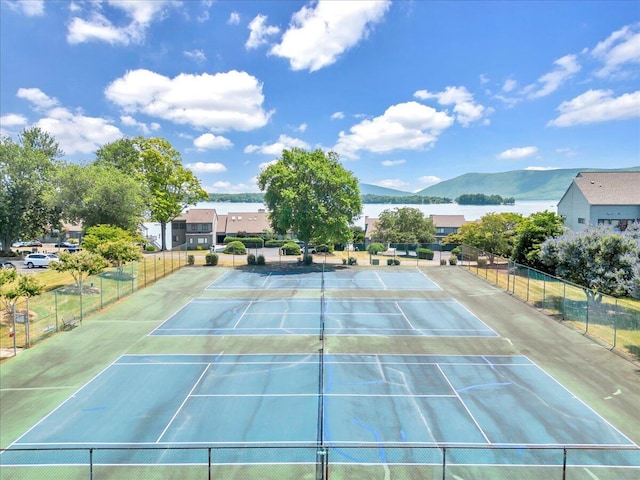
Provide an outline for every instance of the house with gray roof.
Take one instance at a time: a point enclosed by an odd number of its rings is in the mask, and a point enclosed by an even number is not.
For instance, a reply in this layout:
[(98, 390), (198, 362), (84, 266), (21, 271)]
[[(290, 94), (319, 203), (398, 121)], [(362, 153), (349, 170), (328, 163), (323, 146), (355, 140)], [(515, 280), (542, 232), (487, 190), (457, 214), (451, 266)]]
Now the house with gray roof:
[(558, 204), (558, 213), (564, 220), (564, 225), (574, 231), (580, 231), (588, 225), (609, 225), (623, 231), (629, 223), (640, 220), (640, 171), (628, 171), (626, 172), (581, 172), (575, 177)]
[(178, 248), (184, 245), (189, 249), (195, 249), (199, 246), (203, 249), (208, 249), (215, 244), (215, 236), (218, 216), (215, 209), (194, 209), (186, 210), (182, 215), (171, 222), (171, 240), (170, 244), (172, 249)]

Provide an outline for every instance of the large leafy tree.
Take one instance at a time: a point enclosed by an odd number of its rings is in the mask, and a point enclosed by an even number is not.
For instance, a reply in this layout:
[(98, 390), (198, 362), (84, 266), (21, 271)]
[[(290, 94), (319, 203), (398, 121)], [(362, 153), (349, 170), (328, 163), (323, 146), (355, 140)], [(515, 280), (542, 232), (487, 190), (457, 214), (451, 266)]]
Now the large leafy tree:
[(259, 188), (266, 193), (264, 200), (270, 212), (270, 220), (274, 231), (280, 234), (291, 232), (305, 243), (305, 256), (310, 241), (326, 244), (348, 242), (352, 236), (350, 225), (360, 214), (362, 205), (358, 182), (354, 175), (340, 164), (337, 153), (332, 152), (326, 153), (319, 149), (311, 152), (300, 149), (285, 150), (281, 158), (267, 167), (258, 177)]
[(94, 162), (95, 165), (106, 167), (113, 167), (130, 176), (137, 174), (141, 171), (141, 164), (140, 153), (134, 140), (126, 138), (123, 138), (116, 141), (106, 144), (96, 151), (96, 158)]
[(484, 215), (479, 222), (468, 223), (461, 226), (456, 234), (453, 234), (446, 237), (446, 243), (456, 243), (468, 245), (483, 251), (488, 255), (490, 263), (493, 264), (496, 254), (505, 257), (510, 257), (517, 239), (517, 228), (523, 220), (523, 216), (517, 213), (508, 212), (504, 213), (489, 213)]
[(517, 226), (516, 231), (517, 239), (511, 257), (515, 262), (526, 265), (536, 269), (543, 269), (544, 265), (540, 259), (540, 246), (547, 238), (559, 236), (563, 231), (563, 218), (553, 212), (545, 211), (531, 214), (527, 217)]
[(171, 146), (170, 142), (160, 138), (147, 138), (137, 137), (134, 142), (140, 153), (140, 172), (143, 181), (148, 191), (148, 208), (151, 220), (159, 222), (161, 227), (161, 249), (166, 251), (166, 225), (181, 214), (186, 207), (209, 198), (207, 192), (202, 189), (199, 179), (189, 170), (183, 167), (180, 153)]
[(429, 243), (434, 241), (435, 228), (432, 219), (425, 217), (419, 209), (410, 207), (401, 207), (403, 208), (385, 209), (379, 216), (372, 237), (385, 242), (407, 244), (407, 249), (409, 244), (424, 243)]
[(53, 206), (52, 200), (54, 193), (51, 181), (62, 153), (53, 137), (38, 128), (32, 128), (22, 131), (16, 143), (9, 137), (0, 138), (0, 240), (5, 250), (16, 240), (34, 238), (43, 234), (50, 226), (58, 222), (59, 212)]
[(134, 231), (143, 219), (146, 208), (146, 201), (145, 190), (136, 177), (126, 173), (107, 164), (101, 165), (83, 165), (71, 164), (60, 169), (56, 179), (59, 190), (56, 200), (65, 219), (74, 223), (82, 222), (84, 228), (102, 224), (110, 224), (128, 230)]
[(640, 282), (640, 245), (635, 227), (625, 232), (616, 231), (608, 227), (601, 226), (597, 227), (589, 227), (579, 232), (568, 231), (560, 236), (547, 239), (541, 246), (540, 259), (555, 275), (587, 288), (587, 294), (596, 300), (600, 298), (595, 292), (618, 296), (631, 296), (640, 297), (638, 289)]
[(51, 262), (48, 268), (61, 272), (69, 272), (76, 283), (76, 288), (79, 293), (83, 291), (83, 282), (88, 276), (100, 273), (108, 266), (108, 262), (101, 255), (85, 250), (74, 253), (64, 253), (60, 254), (60, 262)]

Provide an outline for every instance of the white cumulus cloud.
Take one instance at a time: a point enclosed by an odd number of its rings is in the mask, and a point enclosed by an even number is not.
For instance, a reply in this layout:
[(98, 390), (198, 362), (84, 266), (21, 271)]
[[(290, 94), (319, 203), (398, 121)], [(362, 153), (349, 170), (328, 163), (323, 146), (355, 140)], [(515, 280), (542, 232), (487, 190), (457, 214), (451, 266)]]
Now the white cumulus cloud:
[(44, 0), (11, 0), (6, 2), (6, 5), (12, 10), (23, 14), (31, 17), (36, 16), (40, 16), (44, 15), (44, 4), (45, 4)]
[(217, 136), (211, 133), (206, 133), (194, 139), (193, 143), (196, 148), (201, 151), (212, 149), (224, 149), (232, 147), (233, 143), (228, 139), (222, 136)]
[(535, 155), (538, 151), (537, 147), (531, 146), (527, 146), (525, 147), (517, 147), (506, 150), (501, 153), (497, 156), (498, 159), (507, 160), (517, 160), (529, 157)]
[(221, 173), (226, 171), (227, 169), (223, 164), (215, 162), (214, 163), (204, 162), (196, 162), (194, 163), (188, 163), (184, 166), (195, 173)]
[(430, 92), (426, 90), (419, 90), (414, 93), (415, 97), (422, 100), (436, 99), (440, 105), (454, 105), (453, 111), (456, 116), (456, 120), (465, 127), (469, 126), (471, 123), (482, 119), (493, 111), (475, 102), (473, 95), (464, 87), (456, 87), (450, 86), (441, 92)]
[(341, 1), (319, 0), (318, 2), (307, 5), (294, 14), (288, 29), (283, 35), (280, 43), (273, 46), (270, 51), (271, 54), (288, 59), (293, 70), (308, 70), (313, 72), (334, 63), (341, 54), (358, 44), (362, 39), (366, 38), (374, 25), (381, 22), (391, 3), (389, 0), (345, 0)]
[(596, 47), (591, 51), (592, 55), (603, 62), (604, 66), (596, 72), (596, 76), (601, 77), (606, 77), (619, 71), (626, 64), (636, 64), (640, 63), (640, 23), (625, 26), (614, 32), (605, 40), (598, 43)]
[(232, 71), (213, 74), (181, 74), (172, 78), (147, 70), (140, 69), (127, 72), (124, 76), (113, 81), (105, 90), (106, 97), (129, 114), (139, 112), (176, 123), (206, 128), (216, 132), (230, 130), (249, 131), (266, 125), (272, 113), (262, 109), (264, 99), (261, 83), (254, 77), (245, 72)]
[(305, 141), (282, 134), (279, 137), (277, 141), (271, 144), (265, 143), (261, 145), (248, 145), (244, 150), (245, 153), (257, 153), (280, 156), (284, 149), (300, 148), (306, 150), (310, 149), (310, 145)]
[(624, 120), (640, 117), (640, 90), (635, 92), (623, 94), (614, 98), (612, 90), (590, 90), (569, 101), (562, 102), (557, 109), (560, 113), (557, 118), (548, 122), (547, 126), (567, 127), (576, 125), (618, 120)]
[(557, 59), (553, 64), (556, 66), (554, 70), (543, 75), (539, 78), (536, 84), (532, 84), (526, 87), (525, 92), (529, 98), (533, 99), (546, 96), (554, 92), (563, 84), (581, 70), (581, 67), (577, 61), (576, 55), (570, 54)]
[(371, 119), (367, 119), (351, 127), (348, 133), (342, 131), (333, 150), (348, 158), (358, 158), (357, 152), (361, 150), (378, 153), (386, 152), (403, 149), (410, 150), (420, 150), (431, 146), (436, 142), (439, 135), (453, 124), (454, 119), (445, 113), (413, 101), (390, 106), (382, 115)]
[(263, 15), (258, 15), (249, 23), (248, 27), (250, 31), (249, 37), (244, 45), (248, 49), (253, 49), (257, 48), (261, 45), (268, 43), (268, 38), (279, 33), (280, 29), (276, 26), (266, 25), (267, 16)]

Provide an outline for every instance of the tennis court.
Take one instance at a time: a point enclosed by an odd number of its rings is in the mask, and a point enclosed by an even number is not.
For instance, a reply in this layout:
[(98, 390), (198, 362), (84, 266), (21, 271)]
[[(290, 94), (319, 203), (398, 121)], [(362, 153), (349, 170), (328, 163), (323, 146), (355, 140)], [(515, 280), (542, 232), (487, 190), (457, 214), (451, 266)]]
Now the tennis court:
[[(125, 300), (99, 321), (68, 333), (74, 338), (107, 341), (114, 328), (140, 332), (123, 352), (20, 431), (0, 455), (2, 478), (85, 478), (87, 465), (109, 478), (211, 478), (212, 467), (218, 469), (219, 478), (329, 478), (324, 468), (331, 464), (335, 478), (391, 477), (420, 478), (448, 475), (465, 480), (476, 478), (507, 479), (532, 466), (545, 478), (554, 478), (568, 466), (599, 479), (635, 478), (640, 466), (640, 452), (632, 439), (598, 413), (526, 355), (495, 352), (514, 352), (513, 342), (487, 323), (487, 313), (522, 323), (523, 317), (496, 309), (494, 293), (481, 286), (460, 299), (450, 297), (420, 269), (337, 269), (330, 271), (296, 268), (281, 271), (219, 270), (185, 272), (175, 276), (183, 281), (179, 296), (174, 294), (179, 281), (167, 282), (158, 293), (137, 301), (134, 319)], [(467, 279), (452, 269), (439, 276), (444, 285)], [(364, 289), (389, 291), (379, 298)], [(29, 393), (30, 387), (14, 391)]]
[(228, 271), (209, 286), (207, 290), (250, 290), (254, 289), (269, 290), (302, 290), (306, 289), (345, 290), (384, 290), (435, 291), (441, 289), (418, 268), (406, 269), (362, 269), (344, 268), (332, 266), (315, 266), (317, 267), (295, 269), (290, 268), (280, 269), (254, 268), (246, 268)]
[[(323, 444), (339, 446), (333, 454), (332, 462), (373, 464), (395, 462), (385, 452), (384, 445), (423, 446), (427, 445), (504, 446), (630, 446), (634, 444), (525, 357), (365, 355), (326, 355), (322, 393), (318, 391), (319, 355), (217, 355), (123, 355), (14, 443), (15, 448), (191, 446), (206, 445), (315, 445), (322, 425)], [(41, 459), (30, 454), (30, 463), (72, 463), (74, 457), (44, 452)], [(423, 463), (425, 454), (405, 449), (402, 462)], [(22, 454), (11, 455), (11, 450), (3, 454), (3, 465), (21, 460)], [(323, 418), (318, 418), (318, 401), (324, 402)], [(266, 462), (283, 462), (282, 453), (277, 454)], [(291, 461), (305, 461), (293, 449)], [(377, 447), (373, 449), (351, 450), (352, 445)], [(173, 461), (192, 462), (188, 454)], [(571, 418), (571, 430), (567, 428), (563, 418)]]
[(253, 299), (231, 298), (195, 298), (155, 329), (150, 335), (174, 336), (253, 335), (318, 335), (320, 327), (319, 318), (322, 310), (324, 318), (324, 330), (329, 335), (442, 336), (476, 336), (489, 337), (498, 335), (455, 299), (360, 299), (326, 298), (321, 302), (319, 298), (279, 298)]

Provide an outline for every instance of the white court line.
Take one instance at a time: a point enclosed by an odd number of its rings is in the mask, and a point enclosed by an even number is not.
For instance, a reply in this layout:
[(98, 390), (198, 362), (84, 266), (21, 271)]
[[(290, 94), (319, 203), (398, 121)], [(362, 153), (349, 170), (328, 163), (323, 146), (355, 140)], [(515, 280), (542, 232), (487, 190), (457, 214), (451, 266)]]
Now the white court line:
[(383, 290), (387, 290), (388, 289), (386, 285), (380, 276), (377, 271), (374, 271), (374, 273), (381, 285)]
[(266, 284), (267, 284), (271, 277), (272, 273), (270, 272), (265, 279), (261, 286), (262, 288), (266, 288)]
[(157, 444), (161, 439), (174, 421), (184, 406), (191, 396), (193, 392), (196, 388), (200, 382), (211, 366), (213, 364), (207, 364), (206, 368), (204, 369), (202, 373), (193, 386), (177, 410), (164, 429), (161, 433), (156, 441)]
[[(416, 330), (414, 326), (406, 315), (403, 310), (400, 306), (398, 302), (398, 301), (395, 302), (395, 305), (402, 315), (405, 320), (410, 326), (412, 330)], [(404, 329), (399, 329), (402, 330), (406, 330)]]
[(236, 329), (239, 324), (247, 311), (251, 306), (254, 302), (252, 301), (250, 301), (247, 305), (242, 313), (236, 322), (233, 327), (233, 329)]
[(456, 395), (461, 404), (467, 412), (469, 416), (480, 432), (485, 439), (488, 444), (492, 445), (492, 443), (489, 439), (486, 434), (477, 421), (465, 403), (459, 395), (457, 391), (453, 386), (449, 379), (440, 366), (440, 364), (437, 364), (437, 367), (443, 377), (449, 385), (452, 390)]

